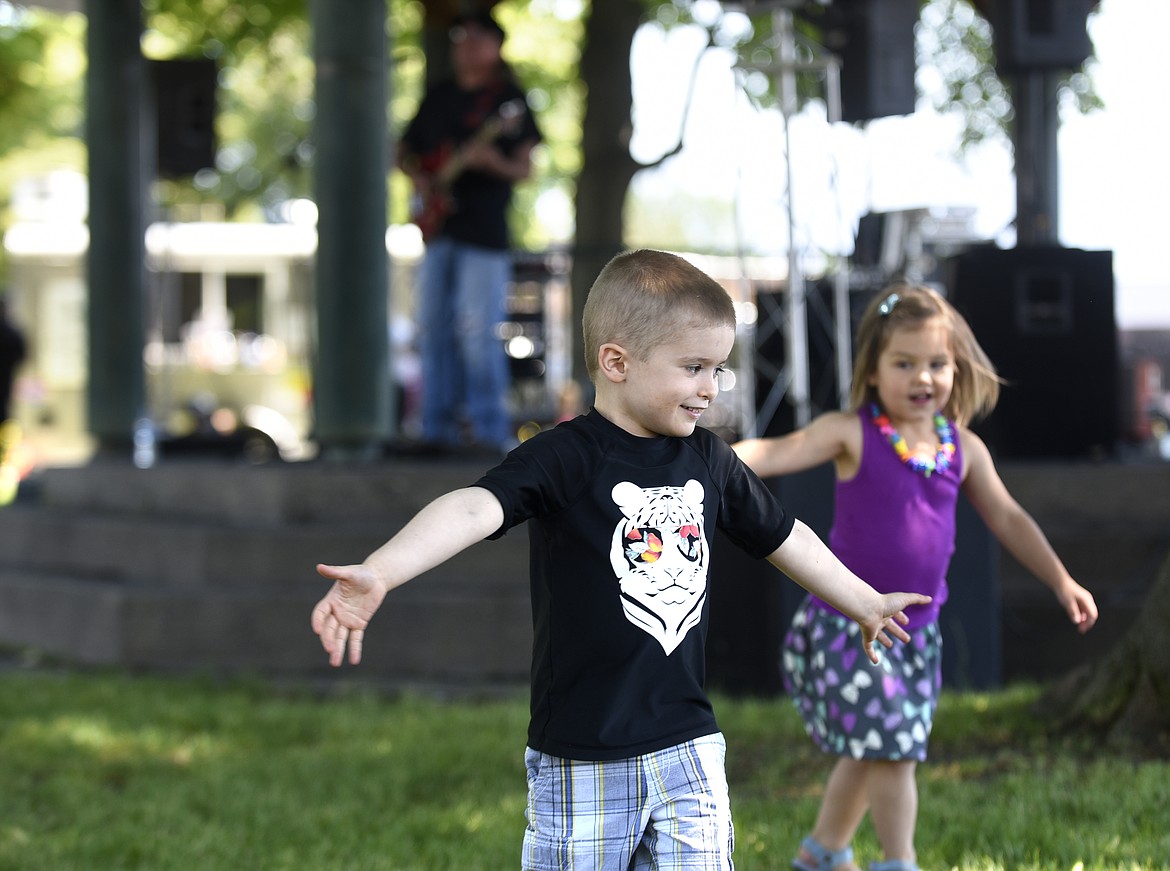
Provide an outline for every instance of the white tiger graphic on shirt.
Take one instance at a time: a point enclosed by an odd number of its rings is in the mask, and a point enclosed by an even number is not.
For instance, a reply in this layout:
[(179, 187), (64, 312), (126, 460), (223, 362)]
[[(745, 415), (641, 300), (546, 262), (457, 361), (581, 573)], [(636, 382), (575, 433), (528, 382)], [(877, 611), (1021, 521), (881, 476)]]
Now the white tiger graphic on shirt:
[(624, 515), (614, 530), (610, 552), (611, 564), (620, 582), (622, 606), (628, 620), (658, 640), (669, 656), (691, 629), (700, 622), (706, 594), (709, 556), (703, 525), (703, 486), (692, 478), (683, 487), (642, 488), (630, 482), (617, 483), (610, 494)]

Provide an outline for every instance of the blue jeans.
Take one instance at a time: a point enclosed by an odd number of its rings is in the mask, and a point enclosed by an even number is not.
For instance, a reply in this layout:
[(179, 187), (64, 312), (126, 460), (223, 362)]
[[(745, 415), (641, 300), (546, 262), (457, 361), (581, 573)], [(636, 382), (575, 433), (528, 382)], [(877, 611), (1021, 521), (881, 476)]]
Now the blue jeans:
[(512, 275), (511, 252), (473, 246), (441, 237), (428, 244), (419, 274), (419, 336), (423, 383), (422, 418), (423, 439), (452, 447), (461, 443), (461, 421), (465, 418), (473, 440), (484, 445), (507, 448), (513, 440), (513, 426), (508, 409), (509, 367), (496, 326), (503, 320), (506, 289)]

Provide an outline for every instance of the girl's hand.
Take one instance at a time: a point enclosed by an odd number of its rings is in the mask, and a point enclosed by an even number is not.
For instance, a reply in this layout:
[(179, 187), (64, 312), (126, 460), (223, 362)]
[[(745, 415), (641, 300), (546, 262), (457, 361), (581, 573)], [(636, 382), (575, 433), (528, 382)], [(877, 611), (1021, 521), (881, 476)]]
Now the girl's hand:
[(902, 627), (908, 623), (908, 618), (904, 612), (904, 608), (917, 604), (928, 604), (932, 598), (921, 594), (905, 593), (893, 593), (880, 596), (880, 614), (875, 614), (874, 618), (859, 622), (862, 632), (863, 648), (868, 658), (876, 665), (879, 661), (879, 655), (872, 645), (875, 640), (887, 649), (892, 647), (895, 639), (904, 643), (910, 641), (910, 636)]
[(365, 628), (387, 594), (388, 586), (366, 565), (334, 566), (319, 564), (316, 568), (319, 574), (335, 582), (330, 590), (313, 609), (311, 619), (312, 630), (319, 636), (332, 666), (340, 667), (348, 648), (349, 662), (354, 665), (360, 663)]
[(1088, 590), (1070, 578), (1067, 582), (1055, 591), (1058, 600), (1081, 634), (1088, 632), (1096, 623), (1098, 616), (1098, 610), (1093, 596)]

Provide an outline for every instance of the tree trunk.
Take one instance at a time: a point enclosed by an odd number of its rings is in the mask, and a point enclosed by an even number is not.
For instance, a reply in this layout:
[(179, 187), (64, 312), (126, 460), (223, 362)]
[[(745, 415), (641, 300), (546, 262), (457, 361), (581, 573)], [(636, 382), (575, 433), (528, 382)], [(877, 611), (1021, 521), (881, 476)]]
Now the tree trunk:
[(575, 201), (576, 226), (570, 282), (572, 302), (573, 357), (573, 379), (591, 396), (582, 350), (581, 317), (588, 290), (603, 265), (623, 248), (623, 212), (629, 184), (640, 166), (630, 155), (629, 144), (632, 132), (632, 85), (630, 65), (633, 39), (646, 7), (637, 0), (593, 0), (580, 61), (580, 75), (587, 91), (582, 129), (582, 167), (578, 177)]
[(1170, 557), (1169, 553), (1159, 570), (1140, 615), (1128, 632), (1105, 658), (1078, 668), (1048, 690), (1037, 703), (1037, 711), (1059, 732), (1088, 734), (1108, 745), (1120, 748), (1139, 748), (1142, 752), (1161, 756), (1170, 755), (1170, 634)]

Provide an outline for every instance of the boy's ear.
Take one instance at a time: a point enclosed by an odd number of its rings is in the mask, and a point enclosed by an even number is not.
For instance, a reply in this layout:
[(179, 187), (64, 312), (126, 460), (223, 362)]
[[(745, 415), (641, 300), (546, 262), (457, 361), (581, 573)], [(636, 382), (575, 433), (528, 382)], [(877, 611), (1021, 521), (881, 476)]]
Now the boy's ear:
[(606, 343), (599, 348), (598, 353), (599, 370), (607, 380), (613, 383), (617, 383), (625, 380), (628, 367), (628, 355), (621, 346), (611, 343)]

